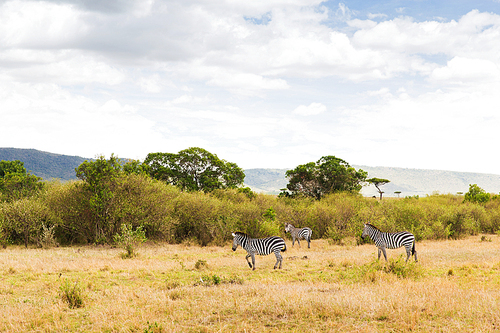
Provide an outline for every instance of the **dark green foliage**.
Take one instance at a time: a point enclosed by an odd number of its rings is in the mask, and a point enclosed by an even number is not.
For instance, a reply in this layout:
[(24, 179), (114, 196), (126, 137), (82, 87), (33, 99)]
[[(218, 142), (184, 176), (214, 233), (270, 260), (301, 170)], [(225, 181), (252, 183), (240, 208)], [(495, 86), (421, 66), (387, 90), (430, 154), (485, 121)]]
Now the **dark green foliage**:
[(360, 191), (367, 175), (363, 170), (356, 170), (345, 161), (334, 156), (325, 156), (316, 162), (312, 162), (299, 166), (292, 170), (286, 171), (286, 176), (289, 180), (287, 187), (287, 191), (282, 192), (280, 196), (289, 196), (296, 197), (300, 196), (311, 197), (319, 200), (327, 194), (342, 192), (349, 192), (356, 193)]
[(176, 154), (170, 153), (149, 153), (144, 162), (144, 163), (151, 177), (179, 187), (183, 190), (188, 191), (200, 191), (209, 192), (218, 189), (231, 188), (235, 188), (239, 185), (243, 184), (244, 176), (244, 171), (234, 163), (219, 159), (216, 155), (209, 152), (201, 148), (194, 147), (180, 151)]
[(465, 195), (465, 196), (464, 200), (467, 201), (479, 203), (485, 203), (489, 201), (491, 197), (491, 195), (481, 188), (476, 184), (469, 184), (469, 190)]
[(99, 156), (95, 161), (84, 161), (76, 170), (77, 177), (83, 181), (82, 186), (88, 192), (90, 211), (94, 224), (93, 237), (97, 243), (106, 242), (111, 240), (114, 234), (118, 232), (118, 227), (111, 213), (112, 206), (114, 205), (115, 192), (121, 179), (120, 177), (122, 173), (121, 165), (119, 160), (116, 156), (112, 155), (108, 161), (103, 156)]
[(42, 189), (43, 189), (44, 183), (42, 183), (40, 178), (27, 172), (24, 166), (24, 163), (18, 160), (12, 161), (6, 161), (2, 160), (0, 163), (0, 201), (11, 201), (30, 196), (35, 195)]

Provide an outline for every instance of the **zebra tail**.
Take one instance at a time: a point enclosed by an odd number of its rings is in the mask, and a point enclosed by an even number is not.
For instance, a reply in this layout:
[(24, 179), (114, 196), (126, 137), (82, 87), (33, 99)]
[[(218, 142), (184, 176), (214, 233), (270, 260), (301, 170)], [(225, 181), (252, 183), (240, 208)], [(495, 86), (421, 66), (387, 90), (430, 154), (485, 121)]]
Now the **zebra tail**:
[(285, 242), (283, 249), (282, 247), (281, 252), (285, 252), (287, 249), (286, 244)]
[(415, 253), (415, 245), (416, 241), (413, 242), (412, 253), (412, 257)]

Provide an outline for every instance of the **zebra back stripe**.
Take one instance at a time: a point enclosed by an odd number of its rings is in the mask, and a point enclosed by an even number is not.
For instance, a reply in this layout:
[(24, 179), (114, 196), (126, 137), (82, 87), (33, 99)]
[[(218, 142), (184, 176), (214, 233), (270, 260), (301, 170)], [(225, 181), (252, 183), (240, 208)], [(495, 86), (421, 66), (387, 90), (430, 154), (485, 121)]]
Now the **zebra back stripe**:
[(375, 243), (379, 247), (384, 247), (390, 249), (396, 249), (403, 246), (412, 245), (415, 240), (415, 238), (413, 234), (409, 232), (405, 231), (393, 233), (389, 233), (383, 232), (374, 226), (370, 224), (366, 224), (364, 230), (363, 234), (368, 235)]
[(281, 237), (275, 236), (264, 238), (262, 239), (252, 238), (245, 234), (240, 232), (235, 232), (235, 242), (248, 252), (253, 253), (259, 255), (268, 255), (278, 250), (282, 252), (286, 250), (286, 243)]

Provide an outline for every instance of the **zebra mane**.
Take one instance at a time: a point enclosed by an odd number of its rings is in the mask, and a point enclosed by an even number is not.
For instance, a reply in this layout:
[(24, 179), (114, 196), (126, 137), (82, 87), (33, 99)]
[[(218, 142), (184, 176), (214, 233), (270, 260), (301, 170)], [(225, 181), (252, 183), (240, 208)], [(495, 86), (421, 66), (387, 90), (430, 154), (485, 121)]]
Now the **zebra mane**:
[(240, 231), (233, 233), (236, 235), (246, 236), (248, 235), (242, 232), (238, 232)]
[(372, 228), (381, 232), (382, 232), (380, 229), (370, 223), (366, 223), (366, 225), (371, 227)]

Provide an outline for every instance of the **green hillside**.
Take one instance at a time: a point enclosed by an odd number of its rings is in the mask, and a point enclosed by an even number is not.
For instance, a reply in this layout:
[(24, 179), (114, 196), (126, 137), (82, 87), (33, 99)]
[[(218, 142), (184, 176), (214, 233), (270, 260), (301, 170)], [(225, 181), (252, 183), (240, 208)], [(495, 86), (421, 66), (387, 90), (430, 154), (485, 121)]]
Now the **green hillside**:
[(46, 180), (57, 178), (63, 180), (69, 180), (76, 179), (76, 175), (75, 168), (87, 159), (81, 157), (55, 154), (32, 149), (4, 148), (0, 148), (0, 160), (6, 160), (8, 161), (19, 160), (23, 162), (25, 167), (29, 172)]

